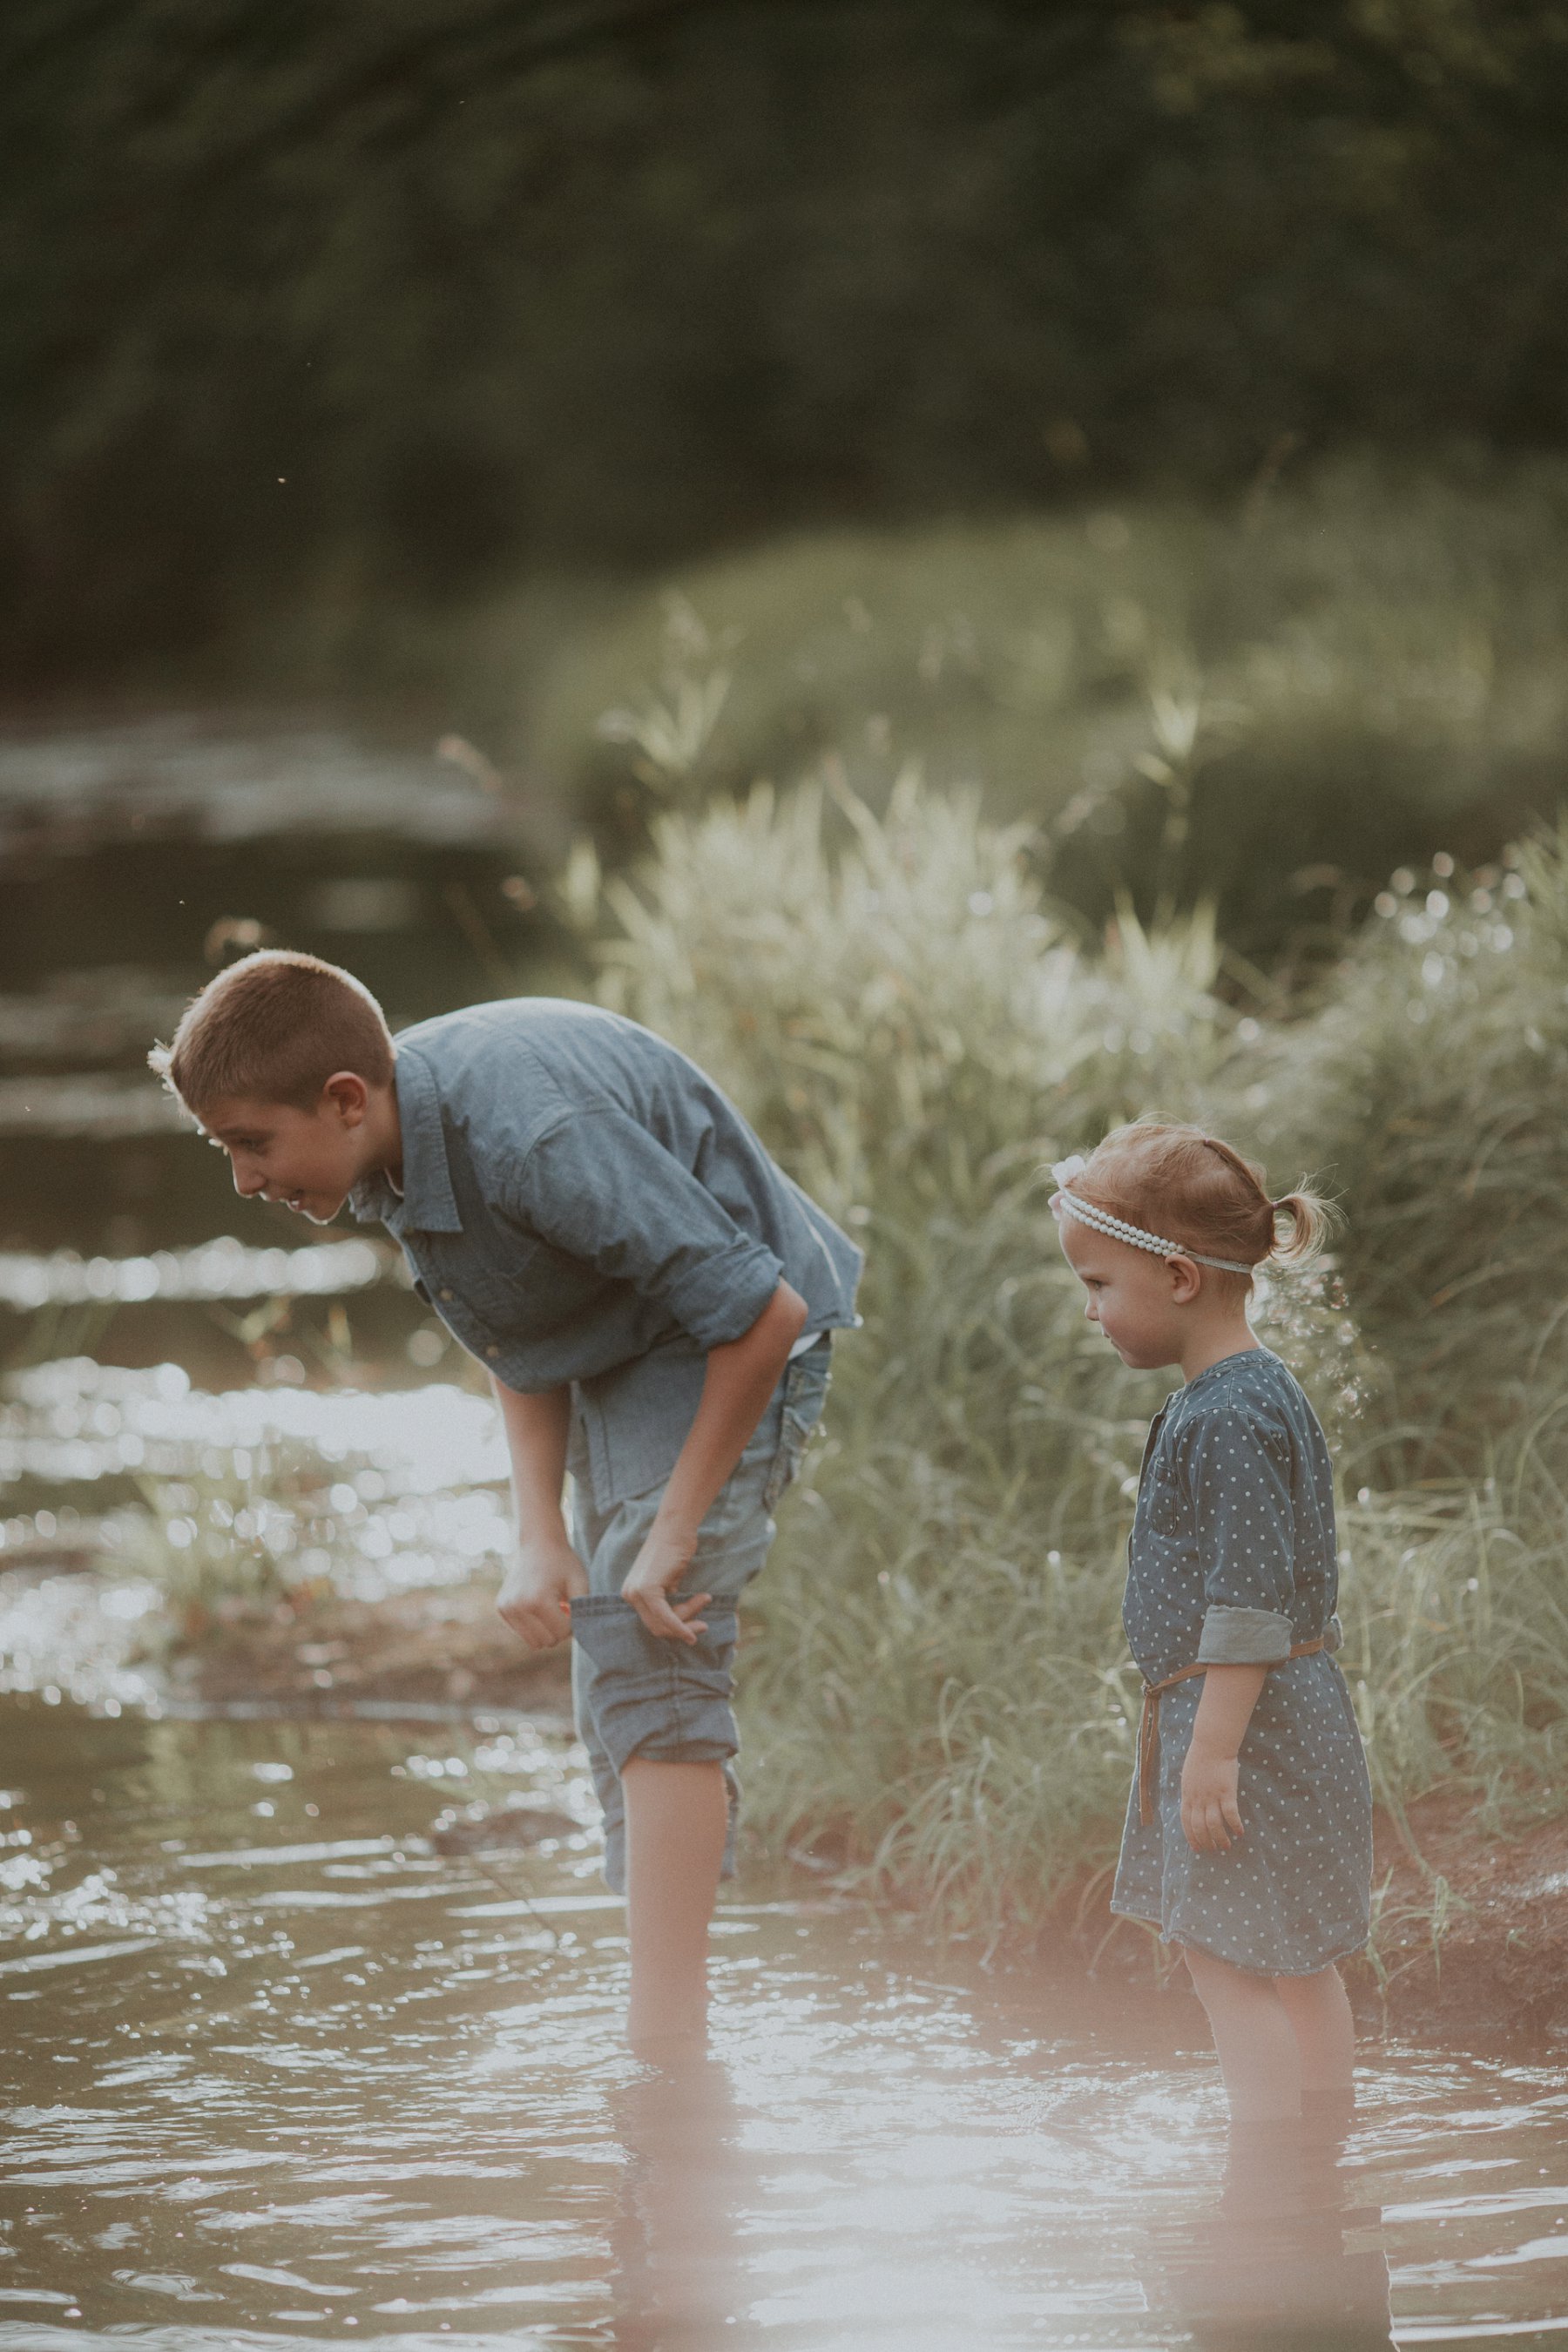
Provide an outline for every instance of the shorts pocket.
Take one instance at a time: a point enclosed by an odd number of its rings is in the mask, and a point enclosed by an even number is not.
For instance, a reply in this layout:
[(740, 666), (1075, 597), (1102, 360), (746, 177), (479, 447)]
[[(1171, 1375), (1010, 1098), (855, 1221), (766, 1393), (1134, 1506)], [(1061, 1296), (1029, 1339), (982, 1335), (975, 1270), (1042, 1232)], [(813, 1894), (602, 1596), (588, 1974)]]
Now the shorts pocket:
[(763, 1507), (771, 1514), (784, 1491), (797, 1475), (808, 1444), (819, 1422), (830, 1381), (830, 1345), (825, 1340), (791, 1361), (783, 1381), (783, 1403), (779, 1442), (763, 1490)]

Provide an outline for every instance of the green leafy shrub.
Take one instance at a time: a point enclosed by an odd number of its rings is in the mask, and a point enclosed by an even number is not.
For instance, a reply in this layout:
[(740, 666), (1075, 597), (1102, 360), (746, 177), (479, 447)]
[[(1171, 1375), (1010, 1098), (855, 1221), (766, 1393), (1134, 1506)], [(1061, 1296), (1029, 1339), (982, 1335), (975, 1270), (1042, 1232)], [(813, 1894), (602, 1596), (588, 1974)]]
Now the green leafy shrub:
[(1515, 854), (1508, 869), (1468, 877), (1452, 869), (1396, 877), (1314, 1017), (1266, 1033), (1246, 1091), (1258, 1099), (1252, 1123), (1271, 1151), (1325, 1169), (1348, 1211), (1339, 1255), (1359, 1322), (1383, 1364), (1387, 1391), (1381, 1431), (1409, 1475), (1485, 1474), (1488, 1454), (1528, 1444), (1563, 1475), (1568, 1418), (1568, 831)]

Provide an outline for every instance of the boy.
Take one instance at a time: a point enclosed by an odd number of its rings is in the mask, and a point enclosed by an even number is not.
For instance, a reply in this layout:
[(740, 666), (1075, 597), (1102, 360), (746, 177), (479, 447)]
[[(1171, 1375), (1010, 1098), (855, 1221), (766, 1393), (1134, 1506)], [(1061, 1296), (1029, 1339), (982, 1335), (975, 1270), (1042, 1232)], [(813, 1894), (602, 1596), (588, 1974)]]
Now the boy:
[[(541, 1651), (573, 1635), (574, 1706), (605, 1818), (607, 1881), (627, 1897), (633, 1973), (628, 2032), (639, 2046), (701, 2034), (705, 2016), (707, 1928), (721, 1873), (731, 1868), (737, 1736), (730, 1704), (738, 1594), (767, 1557), (775, 1501), (795, 1470), (827, 1389), (830, 1331), (853, 1324), (861, 1254), (772, 1160), (736, 1109), (692, 1062), (638, 1024), (586, 1004), (528, 997), (477, 1006), (424, 1022), (392, 1040), (378, 1003), (351, 974), (309, 955), (265, 950), (227, 967), (195, 998), (152, 1064), (232, 1165), (236, 1187), (326, 1223), (347, 1201), (360, 1222), (382, 1221), (403, 1245), (420, 1293), (490, 1375), (509, 1442), (520, 1541), (497, 1603), (507, 1625)], [(574, 1536), (561, 1515), (566, 1470), (573, 1479)]]

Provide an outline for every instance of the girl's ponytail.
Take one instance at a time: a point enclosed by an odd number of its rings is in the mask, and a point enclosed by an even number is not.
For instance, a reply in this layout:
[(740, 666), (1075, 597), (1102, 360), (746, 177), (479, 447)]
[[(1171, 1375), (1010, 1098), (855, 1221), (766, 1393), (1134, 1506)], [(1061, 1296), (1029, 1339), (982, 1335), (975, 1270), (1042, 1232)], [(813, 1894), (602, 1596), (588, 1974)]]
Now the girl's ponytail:
[[(1273, 1261), (1281, 1265), (1303, 1265), (1317, 1255), (1331, 1234), (1334, 1220), (1329, 1202), (1305, 1187), (1292, 1192), (1269, 1203), (1275, 1223), (1276, 1238), (1270, 1255)], [(1279, 1238), (1279, 1223), (1281, 1219), (1289, 1219), (1290, 1230), (1283, 1240)]]

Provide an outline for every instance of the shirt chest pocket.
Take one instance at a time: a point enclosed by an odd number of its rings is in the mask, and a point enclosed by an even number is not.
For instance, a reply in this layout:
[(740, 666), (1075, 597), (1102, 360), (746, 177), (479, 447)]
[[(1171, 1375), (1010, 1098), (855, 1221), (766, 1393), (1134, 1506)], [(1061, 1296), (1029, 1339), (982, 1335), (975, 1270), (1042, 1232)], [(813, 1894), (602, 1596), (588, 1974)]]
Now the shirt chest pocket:
[(1179, 1482), (1168, 1465), (1157, 1463), (1146, 1473), (1137, 1504), (1137, 1527), (1139, 1535), (1150, 1537), (1166, 1544), (1184, 1541), (1191, 1533), (1192, 1513)]
[(421, 1253), (423, 1276), (432, 1303), (443, 1315), (450, 1307), (516, 1339), (546, 1338), (582, 1309), (585, 1297), (598, 1286), (591, 1270), (521, 1229), (501, 1234), (426, 1236)]

